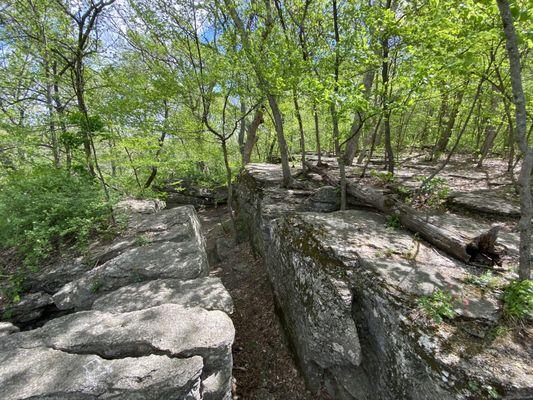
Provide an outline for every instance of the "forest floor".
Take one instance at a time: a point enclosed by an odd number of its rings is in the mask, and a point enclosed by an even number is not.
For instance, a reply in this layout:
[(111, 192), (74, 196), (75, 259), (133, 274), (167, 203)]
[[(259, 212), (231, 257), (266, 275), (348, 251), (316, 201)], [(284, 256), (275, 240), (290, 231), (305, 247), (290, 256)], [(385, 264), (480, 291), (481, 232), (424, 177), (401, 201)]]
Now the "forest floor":
[[(233, 374), (235, 380), (233, 400), (327, 400), (324, 395), (312, 395), (305, 387), (303, 378), (298, 371), (290, 350), (288, 342), (283, 332), (280, 319), (276, 313), (273, 294), (262, 259), (254, 254), (248, 242), (243, 242), (233, 247), (227, 256), (217, 263), (211, 263), (211, 275), (219, 277), (232, 296), (235, 310), (231, 316), (236, 330), (236, 334), (233, 350), (234, 363)], [(221, 238), (231, 241), (230, 237), (224, 234), (220, 227), (228, 222), (229, 216), (225, 206), (215, 208), (207, 208), (199, 211), (199, 215), (207, 242), (207, 249), (214, 249), (216, 240)]]

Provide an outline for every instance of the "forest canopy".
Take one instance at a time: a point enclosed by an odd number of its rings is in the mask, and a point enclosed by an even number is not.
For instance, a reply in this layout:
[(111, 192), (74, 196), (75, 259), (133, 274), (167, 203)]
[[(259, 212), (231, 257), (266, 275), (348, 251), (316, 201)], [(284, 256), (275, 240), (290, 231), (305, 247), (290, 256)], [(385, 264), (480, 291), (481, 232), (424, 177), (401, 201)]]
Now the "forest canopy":
[[(115, 223), (93, 199), (109, 207), (119, 196), (155, 196), (154, 189), (167, 182), (185, 178), (207, 188), (228, 184), (231, 205), (231, 183), (244, 164), (251, 162), (282, 162), (285, 186), (295, 185), (289, 167), (304, 166), (308, 152), (331, 155), (337, 157), (340, 165), (365, 164), (372, 156), (384, 159), (387, 172), (393, 175), (399, 158), (414, 151), (424, 151), (428, 160), (445, 162), (452, 154), (466, 153), (479, 168), (490, 155), (505, 159), (523, 199), (531, 205), (531, 124), (527, 121), (532, 102), (523, 95), (531, 92), (531, 65), (527, 62), (533, 39), (531, 32), (532, 10), (527, 1), (383, 0), (270, 0), (250, 1), (228, 0), (1, 0), (0, 5), (0, 182), (4, 200), (0, 206), (0, 236), (6, 244), (21, 243), (21, 248), (37, 250), (27, 261), (34, 264), (53, 247), (61, 247)], [(66, 224), (57, 230), (52, 219), (40, 225), (19, 217), (29, 209), (22, 204), (31, 198), (40, 215), (54, 215)], [(62, 196), (79, 199), (51, 210)], [(523, 102), (519, 100), (516, 75), (518, 70)], [(70, 209), (68, 219), (57, 209)], [(522, 224), (524, 237), (532, 229)]]

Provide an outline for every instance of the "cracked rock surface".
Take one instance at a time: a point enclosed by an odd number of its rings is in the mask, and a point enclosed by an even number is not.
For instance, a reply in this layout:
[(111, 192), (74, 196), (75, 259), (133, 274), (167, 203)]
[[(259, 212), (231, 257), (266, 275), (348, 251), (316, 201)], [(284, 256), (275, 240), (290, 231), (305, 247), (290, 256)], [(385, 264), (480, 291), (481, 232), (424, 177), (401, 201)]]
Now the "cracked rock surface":
[[(58, 289), (51, 297), (58, 309), (83, 310), (49, 320), (41, 328), (20, 332), (12, 324), (0, 340), (0, 399), (134, 399), (230, 400), (231, 396), (232, 346), (235, 334), (233, 324), (227, 313), (234, 311), (231, 298), (219, 279), (207, 277), (208, 267), (204, 241), (194, 208), (188, 206), (159, 211), (160, 203), (143, 204), (136, 200), (132, 207), (125, 205), (120, 208), (129, 212), (128, 231), (111, 243), (93, 247), (88, 260), (74, 262), (94, 265), (94, 268), (76, 269), (76, 275), (60, 273), (65, 269), (65, 262), (38, 275), (42, 280), (39, 288)], [(37, 295), (29, 294), (28, 303)]]

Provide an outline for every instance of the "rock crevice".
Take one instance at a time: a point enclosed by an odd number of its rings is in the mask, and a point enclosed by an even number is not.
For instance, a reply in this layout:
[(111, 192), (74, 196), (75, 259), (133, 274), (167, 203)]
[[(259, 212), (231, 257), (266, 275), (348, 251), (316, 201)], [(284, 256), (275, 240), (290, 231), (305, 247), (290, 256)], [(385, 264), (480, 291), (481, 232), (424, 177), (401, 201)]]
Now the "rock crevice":
[[(498, 326), (502, 308), (498, 293), (490, 290), (483, 292), (465, 282), (472, 276), (473, 268), (440, 252), (405, 230), (389, 227), (385, 216), (367, 209), (318, 213), (308, 207), (318, 196), (300, 191), (280, 189), (281, 171), (277, 165), (250, 164), (240, 176), (236, 193), (239, 225), (245, 229), (256, 251), (262, 255), (287, 332), (308, 385), (314, 391), (324, 390), (333, 398), (341, 400), (385, 399), (412, 399), (419, 400), (508, 398), (527, 399), (533, 397), (533, 377), (531, 373), (531, 344), (514, 340), (512, 333), (496, 340), (490, 337), (491, 330)], [(455, 318), (435, 327), (421, 312), (419, 298), (432, 295), (437, 289), (452, 294)], [(464, 225), (452, 216), (445, 218), (434, 217), (434, 221), (447, 228)], [(480, 223), (476, 229), (486, 229)], [(332, 211), (324, 208), (315, 211)]]
[[(35, 275), (32, 286), (36, 289), (45, 290), (44, 294), (30, 294), (26, 303), (34, 304), (38, 314), (44, 299), (47, 307), (53, 301), (58, 308), (70, 310), (70, 314), (50, 320), (40, 328), (16, 333), (16, 327), (6, 326), (0, 338), (0, 398), (5, 399), (129, 399), (133, 398), (154, 399), (227, 400), (231, 399), (232, 345), (235, 334), (233, 324), (227, 314), (234, 310), (231, 298), (219, 279), (209, 277), (205, 243), (195, 211), (189, 206), (160, 211), (160, 203), (135, 202), (120, 205), (122, 210), (126, 210), (129, 220), (126, 232), (110, 244), (94, 246), (88, 259), (93, 268), (73, 268), (77, 272), (62, 274), (66, 269), (65, 262)], [(15, 324), (19, 313), (13, 313)]]

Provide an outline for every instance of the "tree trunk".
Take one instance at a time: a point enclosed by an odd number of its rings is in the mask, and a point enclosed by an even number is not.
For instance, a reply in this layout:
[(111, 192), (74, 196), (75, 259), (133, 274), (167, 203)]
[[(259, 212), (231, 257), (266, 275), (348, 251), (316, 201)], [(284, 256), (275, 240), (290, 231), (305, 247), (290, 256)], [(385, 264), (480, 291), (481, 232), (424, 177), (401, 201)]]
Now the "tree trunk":
[[(164, 112), (164, 122), (163, 131), (160, 136), (158, 140), (158, 148), (155, 155), (154, 160), (157, 161), (159, 160), (159, 157), (163, 149), (164, 142), (166, 137), (166, 126), (169, 116), (169, 109), (167, 100), (163, 100)], [(157, 174), (158, 170), (157, 166), (153, 165), (151, 168), (151, 172), (149, 176), (144, 185), (145, 190), (150, 187)]]
[[(356, 113), (350, 129), (350, 133), (351, 137), (346, 143), (345, 153), (344, 157), (345, 165), (349, 166), (353, 164), (353, 161), (357, 152), (359, 140), (363, 131), (364, 117), (361, 113)], [(371, 89), (373, 85), (374, 75), (374, 71), (372, 70), (365, 73), (363, 80), (364, 88), (364, 96), (368, 99), (370, 96)]]
[(334, 75), (334, 89), (333, 87), (334, 97), (331, 102), (330, 107), (333, 129), (333, 139), (335, 154), (338, 161), (340, 176), (340, 210), (346, 210), (346, 180), (344, 162), (344, 156), (342, 153), (340, 142), (339, 124), (338, 113), (337, 115), (336, 105), (338, 90), (338, 86), (340, 62), (339, 45), (340, 38), (338, 20), (337, 0), (332, 0), (333, 10), (333, 17), (335, 37), (335, 52)]
[(431, 159), (438, 158), (446, 149), (450, 138), (452, 134), (455, 123), (464, 94), (465, 90), (463, 90), (456, 94), (455, 101), (449, 114), (447, 122), (444, 129), (440, 134), (440, 136), (437, 142), (434, 147), (432, 154)]
[(497, 0), (506, 40), (506, 47), (509, 59), (511, 83), (513, 94), (513, 101), (515, 105), (515, 115), (516, 127), (515, 136), (520, 150), (523, 155), (523, 160), (518, 182), (521, 206), (521, 217), (518, 225), (520, 234), (520, 250), (519, 279), (523, 280), (531, 278), (531, 237), (532, 231), (531, 220), (533, 216), (533, 204), (531, 190), (531, 176), (533, 172), (533, 148), (529, 147), (526, 136), (527, 126), (526, 102), (522, 84), (520, 58), (520, 54), (518, 48), (518, 41), (508, 0)]
[(293, 87), (293, 101), (295, 110), (295, 114), (297, 119), (299, 129), (300, 141), (300, 146), (301, 158), (302, 168), (305, 168), (305, 138), (303, 125), (297, 95), (296, 89), (297, 88)]
[(225, 139), (221, 139), (221, 144), (223, 153), (224, 163), (226, 171), (227, 188), (228, 192), (227, 203), (228, 211), (230, 215), (232, 222), (232, 226), (233, 232), (231, 233), (235, 234), (235, 218), (232, 205), (233, 197), (232, 174), (232, 172), (229, 161), (228, 152)]
[(253, 149), (258, 139), (257, 136), (257, 132), (259, 127), (264, 121), (263, 114), (264, 116), (264, 110), (262, 105), (255, 111), (255, 115), (250, 126), (248, 127), (246, 135), (246, 140), (244, 144), (243, 157), (243, 166), (250, 162)]
[[(382, 69), (381, 71), (383, 87), (383, 94), (382, 103), (384, 127), (386, 157), (387, 161), (387, 171), (393, 174), (395, 165), (391, 137), (390, 121), (391, 113), (389, 102), (389, 69), (390, 65), (389, 54), (389, 36), (384, 32), (384, 36), (381, 40), (382, 50)], [(385, 8), (391, 10), (392, 0), (387, 0)]]
[[(243, 117), (240, 122), (240, 124), (238, 136), (238, 140), (239, 150), (241, 154), (243, 165), (247, 164), (244, 160), (245, 139), (246, 127), (246, 119), (247, 118)], [(246, 113), (246, 106), (242, 98), (240, 100), (240, 107), (241, 115), (245, 115)]]
[(321, 143), (320, 139), (319, 122), (319, 118), (316, 103), (313, 103), (313, 113), (314, 119), (315, 133), (316, 143), (317, 161), (317, 165), (322, 165), (321, 158)]
[(267, 96), (271, 110), (273, 115), (275, 128), (280, 152), (280, 156), (281, 160), (283, 177), (282, 185), (285, 187), (289, 187), (292, 182), (292, 178), (288, 158), (288, 150), (284, 134), (283, 125), (282, 115), (278, 105), (276, 97), (270, 94)]

